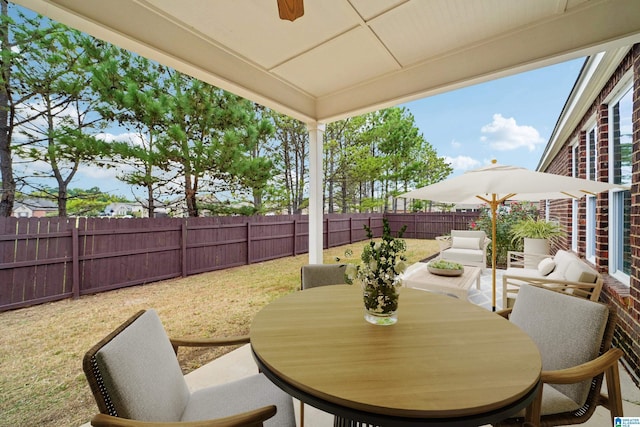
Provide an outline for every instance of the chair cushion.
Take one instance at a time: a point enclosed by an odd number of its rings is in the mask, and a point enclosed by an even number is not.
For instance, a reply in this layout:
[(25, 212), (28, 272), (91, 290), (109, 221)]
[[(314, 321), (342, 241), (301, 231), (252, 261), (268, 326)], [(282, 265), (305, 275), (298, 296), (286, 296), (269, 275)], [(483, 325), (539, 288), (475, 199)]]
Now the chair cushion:
[(342, 284), (346, 284), (346, 280), (345, 276), (346, 268), (346, 264), (312, 264), (302, 266), (301, 273), (301, 283), (302, 289), (306, 289), (320, 286)]
[(542, 276), (546, 276), (550, 274), (555, 268), (556, 265), (554, 260), (551, 258), (546, 258), (542, 260), (541, 260), (537, 267), (539, 272)]
[(484, 245), (484, 241), (486, 238), (486, 232), (479, 230), (451, 230), (451, 234), (452, 238), (455, 237), (476, 238), (480, 239), (480, 245)]
[[(510, 316), (510, 320), (526, 332), (536, 344), (541, 353), (543, 370), (556, 370), (576, 366), (594, 359), (598, 356), (608, 316), (608, 307), (595, 302), (534, 286), (522, 285)], [(577, 384), (563, 385), (551, 385), (557, 390), (581, 406), (586, 400), (590, 385), (590, 379)]]
[(463, 264), (466, 262), (472, 262), (476, 263), (483, 262), (484, 260), (483, 252), (479, 250), (463, 249), (455, 248), (451, 248), (442, 252), (442, 259), (446, 260), (455, 261)]
[(119, 417), (129, 418), (146, 421), (178, 421), (186, 407), (190, 394), (171, 344), (155, 310), (148, 310), (101, 348), (95, 355), (98, 367), (101, 372), (106, 388), (111, 391), (110, 398)]
[(598, 276), (598, 273), (583, 262), (581, 261), (572, 261), (569, 265), (565, 273), (565, 279), (568, 281), (576, 282), (595, 283)]
[[(574, 411), (582, 407), (566, 396), (555, 389), (555, 388), (548, 384), (544, 384), (543, 387), (542, 404), (541, 415), (548, 415)], [(522, 409), (515, 417), (525, 417), (525, 409)]]
[(181, 421), (192, 421), (223, 417), (232, 415), (266, 406), (275, 404), (277, 408), (277, 415), (264, 422), (265, 427), (295, 427), (295, 418), (292, 398), (272, 383), (262, 374), (257, 374), (233, 382), (206, 388), (196, 391), (192, 394), (190, 399), (181, 418)]
[(470, 237), (457, 237), (453, 236), (452, 239), (452, 248), (461, 249), (468, 249), (479, 250), (481, 249), (480, 242), (480, 238)]

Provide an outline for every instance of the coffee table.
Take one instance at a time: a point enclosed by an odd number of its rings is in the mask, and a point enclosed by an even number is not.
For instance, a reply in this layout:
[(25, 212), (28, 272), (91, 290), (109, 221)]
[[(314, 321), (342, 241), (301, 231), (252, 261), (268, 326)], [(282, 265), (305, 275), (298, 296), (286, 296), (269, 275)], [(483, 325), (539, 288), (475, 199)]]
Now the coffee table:
[(403, 286), (452, 295), (467, 301), (468, 291), (475, 281), (477, 289), (480, 289), (480, 282), (481, 268), (472, 266), (464, 266), (464, 273), (459, 276), (442, 276), (433, 274), (428, 271), (427, 263), (419, 262), (410, 266), (403, 275)]

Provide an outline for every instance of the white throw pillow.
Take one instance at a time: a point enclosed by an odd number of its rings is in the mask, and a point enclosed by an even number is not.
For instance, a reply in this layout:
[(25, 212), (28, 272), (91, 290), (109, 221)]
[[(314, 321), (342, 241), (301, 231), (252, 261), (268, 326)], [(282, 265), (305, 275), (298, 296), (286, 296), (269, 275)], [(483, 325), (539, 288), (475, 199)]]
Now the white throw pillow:
[(480, 238), (464, 237), (458, 237), (454, 236), (452, 239), (452, 247), (460, 249), (472, 249), (476, 250), (480, 249)]
[(538, 265), (538, 270), (541, 275), (546, 276), (550, 274), (555, 268), (556, 266), (555, 261), (551, 258), (543, 258)]

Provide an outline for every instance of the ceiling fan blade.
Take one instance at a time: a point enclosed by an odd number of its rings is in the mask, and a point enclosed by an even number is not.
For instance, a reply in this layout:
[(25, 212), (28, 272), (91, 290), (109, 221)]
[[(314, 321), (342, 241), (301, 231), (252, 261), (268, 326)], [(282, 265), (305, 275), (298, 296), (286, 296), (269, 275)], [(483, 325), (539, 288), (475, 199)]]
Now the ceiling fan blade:
[(281, 19), (293, 21), (298, 18), (304, 15), (304, 9), (303, 0), (277, 0), (279, 15)]

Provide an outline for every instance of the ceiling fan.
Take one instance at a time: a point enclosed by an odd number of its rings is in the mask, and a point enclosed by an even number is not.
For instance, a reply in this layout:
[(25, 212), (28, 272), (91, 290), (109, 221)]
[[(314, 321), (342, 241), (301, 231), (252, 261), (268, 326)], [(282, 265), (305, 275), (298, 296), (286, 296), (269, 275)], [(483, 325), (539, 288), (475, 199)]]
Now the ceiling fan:
[(303, 0), (277, 0), (279, 15), (280, 19), (292, 21), (304, 15), (304, 9)]

